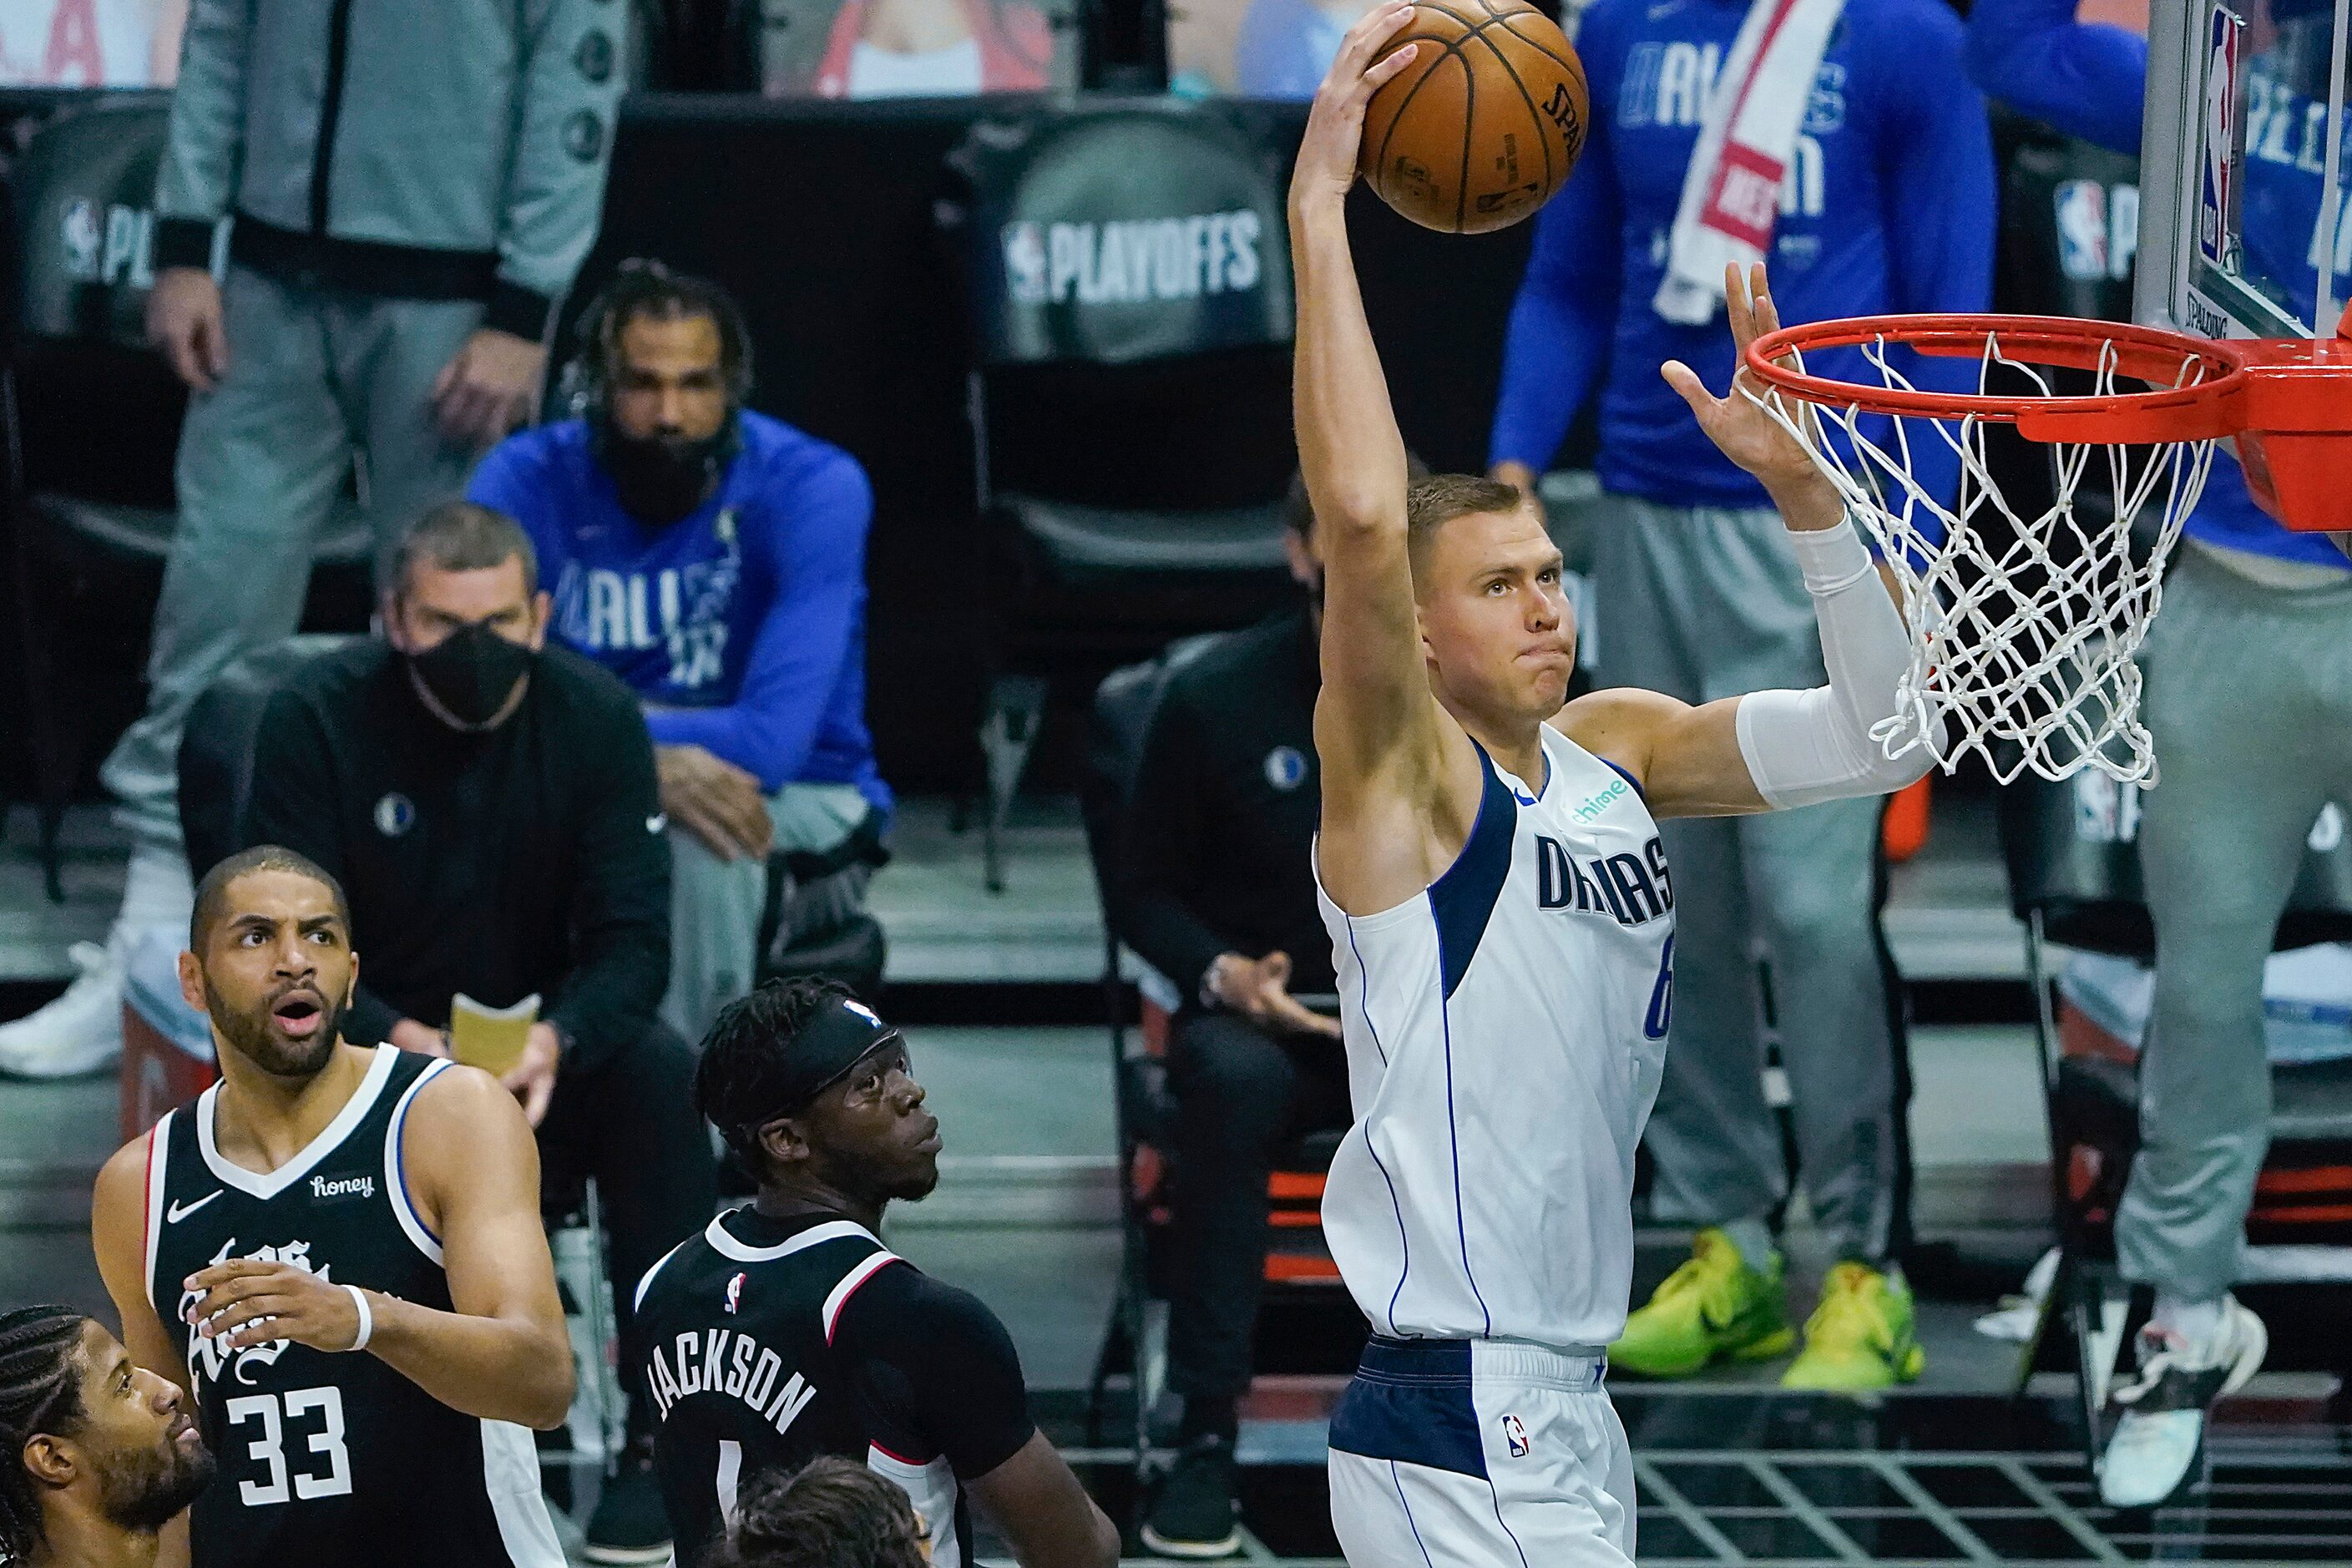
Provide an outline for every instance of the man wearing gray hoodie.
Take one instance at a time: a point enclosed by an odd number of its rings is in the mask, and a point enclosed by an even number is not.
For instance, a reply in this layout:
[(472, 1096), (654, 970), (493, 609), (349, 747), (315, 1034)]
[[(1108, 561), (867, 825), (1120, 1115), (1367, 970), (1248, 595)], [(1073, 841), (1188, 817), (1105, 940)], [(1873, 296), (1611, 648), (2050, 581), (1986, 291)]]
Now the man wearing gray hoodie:
[[(151, 336), (192, 392), (176, 461), (179, 520), (154, 621), (147, 710), (110, 756), (102, 774), (135, 837), (124, 903), (107, 948), (79, 947), (82, 976), (56, 1004), (0, 1031), (0, 1071), (45, 1078), (99, 1068), (118, 1055), (125, 957), (148, 931), (184, 946), (190, 889), (175, 803), (176, 749), (189, 706), (231, 660), (296, 630), (317, 537), (353, 474), (381, 554), (422, 511), (458, 494), (478, 455), (528, 416), (541, 380), (551, 321), (595, 237), (622, 80), (626, 7), (614, 0), (190, 0), (183, 57), (159, 177)], [(211, 268), (221, 226), (228, 226), (225, 274)]]

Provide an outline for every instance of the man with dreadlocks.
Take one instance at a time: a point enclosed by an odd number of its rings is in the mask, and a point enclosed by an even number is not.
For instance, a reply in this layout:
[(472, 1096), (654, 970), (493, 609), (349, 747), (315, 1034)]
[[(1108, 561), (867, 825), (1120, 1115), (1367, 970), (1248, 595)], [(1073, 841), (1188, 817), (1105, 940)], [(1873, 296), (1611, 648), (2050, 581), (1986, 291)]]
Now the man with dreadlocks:
[(147, 1568), (157, 1560), (162, 1528), (203, 1491), (214, 1475), (214, 1461), (176, 1384), (137, 1364), (103, 1325), (65, 1307), (34, 1305), (0, 1314), (0, 1562), (41, 1568)]

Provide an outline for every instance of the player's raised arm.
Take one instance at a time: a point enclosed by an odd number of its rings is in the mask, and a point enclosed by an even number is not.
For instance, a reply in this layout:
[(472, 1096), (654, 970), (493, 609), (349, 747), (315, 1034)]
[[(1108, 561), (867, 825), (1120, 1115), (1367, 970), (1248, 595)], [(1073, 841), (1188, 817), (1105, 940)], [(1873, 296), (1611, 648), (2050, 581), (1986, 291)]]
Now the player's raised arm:
[(1414, 45), (1386, 52), (1382, 47), (1412, 15), (1410, 5), (1391, 3), (1370, 11), (1349, 30), (1313, 104), (1292, 180), (1288, 211), (1297, 301), (1294, 401), (1297, 444), (1326, 571), (1322, 689), (1317, 728), (1328, 810), (1352, 798), (1401, 745), (1427, 739), (1434, 710), (1423, 663), (1407, 549), (1407, 458), (1358, 286), (1346, 226), (1345, 204), (1355, 179), (1365, 107), (1374, 89), (1412, 61)]
[(1815, 607), (1829, 683), (1807, 691), (1762, 690), (1693, 707), (1656, 693), (1622, 689), (1597, 692), (1568, 706), (1555, 723), (1586, 747), (1622, 763), (1641, 779), (1652, 810), (1659, 817), (1739, 814), (1892, 792), (1925, 774), (1933, 761), (1929, 746), (1917, 744), (1892, 760), (1871, 731), (1896, 712), (1896, 686), (1908, 663), (1908, 635), (1884, 581), (1832, 487), (1790, 433), (1741, 391), (1753, 378), (1743, 363), (1748, 343), (1780, 325), (1760, 264), (1744, 278), (1736, 267), (1727, 270), (1727, 310), (1743, 366), (1725, 396), (1717, 397), (1679, 361), (1662, 365), (1662, 374), (1690, 405), (1703, 429), (1724, 453), (1761, 482), (1781, 515)]

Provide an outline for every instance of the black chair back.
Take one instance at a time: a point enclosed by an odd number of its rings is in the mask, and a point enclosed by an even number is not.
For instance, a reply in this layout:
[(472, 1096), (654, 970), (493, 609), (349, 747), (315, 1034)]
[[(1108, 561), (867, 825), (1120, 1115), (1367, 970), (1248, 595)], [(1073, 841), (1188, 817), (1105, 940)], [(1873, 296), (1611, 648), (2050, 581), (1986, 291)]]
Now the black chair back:
[[(106, 101), (58, 117), (37, 132), (17, 162), (11, 180), (16, 194), (20, 266), (19, 327), (26, 335), (145, 349), (145, 300), (152, 284), (153, 195), (168, 125), (168, 95), (140, 95), (128, 101)], [(226, 220), (216, 235), (215, 261), (225, 254)]]
[(1181, 639), (1157, 657), (1114, 669), (1097, 687), (1087, 732), (1079, 797), (1082, 817), (1114, 969), (1128, 884), (1128, 816), (1139, 779), (1142, 754), (1150, 727), (1172, 676), (1232, 634), (1214, 633)]
[(197, 699), (188, 716), (178, 757), (178, 805), (192, 877), (199, 880), (215, 866), (243, 847), (244, 823), (251, 795), (255, 745), (268, 700), (300, 666), (361, 640), (352, 635), (299, 635), (250, 652), (231, 663)]
[(944, 209), (963, 288), (972, 363), (982, 503), (1010, 492), (1112, 508), (1215, 509), (1265, 503), (1279, 497), (1291, 468), (1287, 403), (1293, 306), (1281, 174), (1266, 146), (1233, 107), (1170, 99), (979, 121), (950, 161), (962, 190)]
[[(2028, 777), (2000, 791), (1997, 815), (2013, 912), (2022, 921), (2039, 914), (2044, 937), (2062, 944), (2146, 959), (2154, 955), (2154, 932), (2146, 905), (2137, 842), (2141, 799), (2137, 786), (2119, 784), (2095, 770), (2085, 770), (2063, 784)], [(2352, 847), (2344, 806), (2331, 801), (2312, 826), (2304, 859), (2275, 938), (2280, 949), (2352, 939)]]

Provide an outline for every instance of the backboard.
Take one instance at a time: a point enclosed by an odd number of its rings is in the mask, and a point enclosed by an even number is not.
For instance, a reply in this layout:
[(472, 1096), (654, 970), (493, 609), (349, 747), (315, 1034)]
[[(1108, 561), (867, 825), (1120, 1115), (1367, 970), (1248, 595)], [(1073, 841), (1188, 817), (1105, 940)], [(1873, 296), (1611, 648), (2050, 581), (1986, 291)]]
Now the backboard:
[(2139, 265), (2134, 310), (2141, 322), (2213, 338), (2332, 336), (2352, 284), (2352, 159), (2345, 156), (2347, 54), (2352, 40), (2352, 0), (2152, 0), (2142, 157)]

